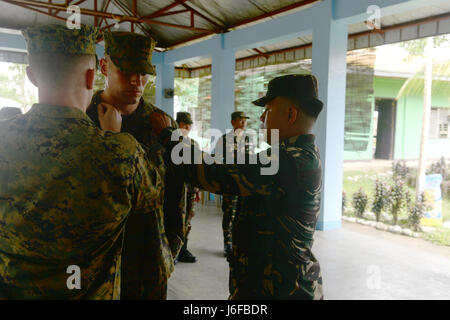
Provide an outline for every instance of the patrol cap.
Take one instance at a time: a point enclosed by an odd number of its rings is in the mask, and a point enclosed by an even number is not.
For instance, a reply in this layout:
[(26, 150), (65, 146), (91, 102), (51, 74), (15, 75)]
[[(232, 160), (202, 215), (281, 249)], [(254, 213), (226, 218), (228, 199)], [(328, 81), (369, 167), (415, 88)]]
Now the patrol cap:
[(156, 42), (150, 37), (130, 32), (119, 31), (115, 32), (104, 32), (105, 49), (105, 53), (109, 55), (114, 64), (123, 72), (128, 73), (134, 73), (155, 74), (155, 69), (151, 62), (152, 55)]
[(237, 119), (238, 118), (242, 118), (249, 119), (249, 117), (245, 115), (245, 113), (241, 111), (236, 111), (231, 114), (231, 120)]
[(27, 28), (21, 31), (27, 43), (27, 50), (29, 54), (46, 53), (56, 53), (66, 55), (96, 55), (96, 50), (95, 45), (98, 34), (98, 30), (93, 27), (83, 25), (78, 29), (70, 29), (63, 25), (49, 24), (51, 25), (45, 25)]
[(3, 120), (8, 119), (14, 116), (22, 113), (21, 109), (17, 107), (4, 107), (0, 109), (0, 120)]
[(255, 105), (264, 107), (267, 103), (278, 96), (282, 96), (290, 98), (299, 103), (302, 110), (309, 115), (316, 118), (323, 108), (323, 103), (318, 98), (318, 89), (316, 76), (311, 75), (296, 74), (292, 75), (287, 75), (278, 77), (271, 80), (268, 85), (268, 89), (265, 96), (252, 102)]
[(191, 116), (189, 112), (177, 112), (176, 118), (176, 122), (178, 123), (182, 122), (188, 124), (193, 124), (193, 120), (192, 122)]

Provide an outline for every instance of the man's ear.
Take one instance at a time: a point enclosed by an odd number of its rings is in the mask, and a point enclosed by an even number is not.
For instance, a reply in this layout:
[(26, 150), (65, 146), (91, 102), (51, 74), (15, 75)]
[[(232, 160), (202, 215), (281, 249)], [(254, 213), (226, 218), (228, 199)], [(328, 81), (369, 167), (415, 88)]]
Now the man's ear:
[(28, 78), (33, 85), (37, 87), (37, 82), (32, 70), (33, 69), (29, 66), (27, 66), (26, 69), (26, 73)]
[(95, 69), (88, 69), (86, 72), (85, 76), (86, 78), (86, 87), (88, 90), (92, 90), (94, 86), (95, 76)]
[(107, 75), (107, 65), (108, 63), (106, 59), (105, 58), (101, 58), (99, 63), (100, 65), (100, 70), (102, 74), (106, 77)]
[(290, 124), (294, 124), (300, 116), (300, 110), (294, 106), (290, 106), (288, 112), (288, 123)]

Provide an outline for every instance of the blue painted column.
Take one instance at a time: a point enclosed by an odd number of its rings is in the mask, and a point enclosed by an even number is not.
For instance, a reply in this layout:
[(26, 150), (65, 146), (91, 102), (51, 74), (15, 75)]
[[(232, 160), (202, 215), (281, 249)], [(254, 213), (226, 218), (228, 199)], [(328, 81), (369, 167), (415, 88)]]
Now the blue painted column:
[(235, 111), (234, 102), (235, 97), (234, 93), (235, 83), (235, 51), (230, 49), (223, 50), (223, 34), (221, 34), (222, 42), (221, 50), (218, 50), (212, 54), (212, 69), (211, 92), (212, 96), (211, 101), (211, 128), (218, 129), (225, 133), (227, 128), (228, 129), (232, 128), (231, 123), (231, 113)]
[(173, 63), (165, 64), (163, 60), (162, 63), (155, 64), (156, 68), (156, 75), (155, 98), (155, 102), (156, 106), (163, 110), (168, 114), (173, 117), (174, 115), (174, 98), (166, 98), (164, 91), (166, 89), (174, 89), (174, 75), (175, 69)]
[(326, 6), (325, 15), (321, 17), (313, 29), (312, 60), (312, 72), (318, 78), (320, 99), (324, 102), (324, 107), (317, 121), (315, 129), (316, 141), (320, 151), (323, 169), (321, 210), (316, 229), (323, 230), (341, 228), (342, 208), (342, 191), (344, 139), (346, 80), (346, 60), (348, 31), (345, 23), (333, 20), (333, 0), (322, 3)]

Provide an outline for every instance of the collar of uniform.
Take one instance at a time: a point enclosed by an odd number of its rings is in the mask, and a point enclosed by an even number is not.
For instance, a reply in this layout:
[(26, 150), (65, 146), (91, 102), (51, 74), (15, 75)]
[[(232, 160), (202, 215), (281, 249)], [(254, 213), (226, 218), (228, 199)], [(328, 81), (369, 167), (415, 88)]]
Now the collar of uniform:
[[(145, 103), (144, 99), (141, 96), (138, 106), (134, 112), (128, 115), (123, 115), (122, 113), (122, 118), (129, 118), (137, 114), (142, 110)], [(93, 95), (91, 104), (96, 107), (96, 106), (102, 102), (101, 98), (101, 94), (102, 94), (104, 90), (99, 90)]]
[(303, 144), (314, 143), (315, 139), (315, 135), (311, 134), (304, 134), (306, 135), (302, 135), (291, 137), (287, 139), (282, 142), (282, 145), (299, 145)]
[(86, 119), (87, 115), (82, 111), (78, 109), (73, 107), (63, 106), (59, 106), (43, 104), (33, 104), (33, 105), (29, 112), (35, 114), (46, 117), (55, 118), (73, 118)]
[(100, 97), (101, 93), (105, 90), (100, 90), (96, 92), (95, 92), (91, 100), (91, 104), (97, 106), (100, 102), (101, 104), (101, 95)]
[(139, 103), (137, 107), (132, 113), (127, 115), (123, 114), (122, 115), (122, 119), (131, 119), (135, 117), (136, 116), (140, 117), (139, 116), (144, 110), (145, 101), (141, 96)]

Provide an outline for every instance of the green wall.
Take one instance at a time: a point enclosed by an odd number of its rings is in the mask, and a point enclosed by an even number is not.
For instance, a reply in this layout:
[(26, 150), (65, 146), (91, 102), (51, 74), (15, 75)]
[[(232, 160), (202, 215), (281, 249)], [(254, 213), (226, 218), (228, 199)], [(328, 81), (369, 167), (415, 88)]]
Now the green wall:
[[(399, 99), (397, 103), (394, 150), (394, 159), (417, 159), (419, 155), (422, 120), (423, 104), (423, 96), (417, 95), (408, 95)], [(406, 79), (375, 77), (374, 82), (374, 99), (379, 98), (395, 98)], [(427, 153), (429, 158), (437, 158), (450, 155), (450, 139), (429, 139), (428, 144), (428, 151)], [(344, 160), (363, 160), (372, 159), (372, 150), (373, 144), (371, 140), (365, 152), (344, 152)], [(450, 93), (440, 90), (440, 92), (432, 95), (432, 107), (450, 107)], [(372, 107), (372, 116), (374, 109)]]

